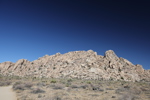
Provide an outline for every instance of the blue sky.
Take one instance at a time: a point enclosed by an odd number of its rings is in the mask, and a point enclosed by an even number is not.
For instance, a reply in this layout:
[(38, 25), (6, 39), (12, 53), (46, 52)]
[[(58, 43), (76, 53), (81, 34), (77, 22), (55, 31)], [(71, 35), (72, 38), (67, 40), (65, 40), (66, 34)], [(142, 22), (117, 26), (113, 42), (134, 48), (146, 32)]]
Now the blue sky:
[(62, 53), (66, 53), (70, 51), (83, 50), (87, 50), (91, 49), (97, 52), (98, 54), (103, 55), (106, 50), (114, 50), (116, 54), (120, 57), (126, 58), (134, 64), (141, 64), (146, 69), (150, 69), (150, 40), (149, 42), (150, 34), (150, 8), (147, 2), (130, 2), (122, 1), (114, 2), (110, 0), (106, 2), (101, 2), (97, 0), (0, 0), (0, 57), (0, 63), (7, 61), (15, 62), (20, 59), (27, 59), (31, 61), (35, 60), (47, 54), (50, 55), (54, 54), (58, 52)]

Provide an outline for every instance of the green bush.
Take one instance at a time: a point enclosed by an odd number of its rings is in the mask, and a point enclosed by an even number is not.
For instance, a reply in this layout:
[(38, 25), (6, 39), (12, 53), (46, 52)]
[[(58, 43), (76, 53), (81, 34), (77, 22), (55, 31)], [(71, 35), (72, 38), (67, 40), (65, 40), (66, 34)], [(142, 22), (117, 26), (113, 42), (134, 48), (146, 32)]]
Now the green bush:
[(51, 80), (51, 83), (56, 83), (58, 81), (55, 80)]
[(87, 81), (87, 84), (91, 84), (91, 82), (89, 81)]

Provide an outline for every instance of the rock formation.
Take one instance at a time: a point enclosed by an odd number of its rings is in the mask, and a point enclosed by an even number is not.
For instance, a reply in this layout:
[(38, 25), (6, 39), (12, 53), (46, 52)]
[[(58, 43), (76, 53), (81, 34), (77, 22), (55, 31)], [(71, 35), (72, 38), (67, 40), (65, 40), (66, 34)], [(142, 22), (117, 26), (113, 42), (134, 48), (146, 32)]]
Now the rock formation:
[(62, 54), (58, 53), (54, 55), (48, 56), (50, 55), (47, 55), (36, 60), (31, 62), (27, 60), (23, 59), (18, 60), (16, 63), (8, 62), (0, 63), (0, 74), (7, 76), (11, 76), (11, 75), (15, 76), (24, 77), (33, 77), (44, 78), (42, 77), (49, 78), (70, 78), (87, 79), (106, 80), (116, 80), (135, 81), (150, 81), (150, 70), (144, 70), (141, 65), (133, 65), (132, 63), (125, 59), (120, 57), (120, 58), (111, 50), (106, 51), (104, 56), (99, 55), (95, 52), (91, 50), (87, 50), (89, 51), (79, 51), (69, 52), (65, 54)]

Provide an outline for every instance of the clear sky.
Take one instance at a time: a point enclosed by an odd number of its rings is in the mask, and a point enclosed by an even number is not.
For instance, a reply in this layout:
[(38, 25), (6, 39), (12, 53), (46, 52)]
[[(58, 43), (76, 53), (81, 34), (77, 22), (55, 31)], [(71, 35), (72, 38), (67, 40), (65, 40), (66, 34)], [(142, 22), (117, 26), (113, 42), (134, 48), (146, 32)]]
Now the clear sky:
[(129, 60), (134, 64), (141, 64), (146, 69), (150, 69), (150, 7), (148, 2), (140, 1), (133, 2), (129, 2), (122, 0), (115, 1), (113, 0), (107, 0), (107, 2), (104, 0), (0, 0), (0, 63), (7, 61), (15, 62), (20, 59), (27, 59), (31, 61), (35, 60), (47, 54), (50, 55), (54, 54), (58, 52), (62, 53), (66, 53), (70, 51), (85, 50), (91, 49), (95, 51), (100, 55), (104, 55), (105, 50), (114, 50), (117, 55), (124, 58)]

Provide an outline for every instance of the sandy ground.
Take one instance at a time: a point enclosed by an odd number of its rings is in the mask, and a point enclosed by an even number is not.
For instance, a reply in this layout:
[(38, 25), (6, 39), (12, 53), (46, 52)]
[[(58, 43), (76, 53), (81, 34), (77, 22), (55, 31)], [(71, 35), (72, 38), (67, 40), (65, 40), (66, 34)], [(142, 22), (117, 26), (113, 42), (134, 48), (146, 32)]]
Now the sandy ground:
[(6, 87), (0, 87), (0, 100), (17, 100), (15, 92), (12, 91), (12, 86), (8, 86)]

